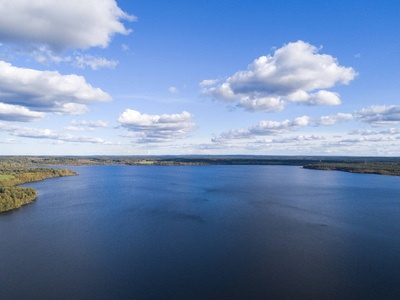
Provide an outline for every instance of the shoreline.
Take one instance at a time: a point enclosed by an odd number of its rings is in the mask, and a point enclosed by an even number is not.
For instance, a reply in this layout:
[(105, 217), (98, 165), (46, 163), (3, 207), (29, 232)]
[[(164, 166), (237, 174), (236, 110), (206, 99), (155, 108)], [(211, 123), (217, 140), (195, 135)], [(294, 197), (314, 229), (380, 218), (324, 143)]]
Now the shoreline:
[(13, 175), (4, 175), (8, 178), (0, 180), (0, 213), (6, 212), (18, 209), (22, 206), (29, 204), (35, 201), (38, 195), (36, 190), (30, 187), (21, 187), (19, 185), (34, 182), (38, 182), (46, 179), (59, 177), (80, 175), (78, 173), (67, 169), (39, 168), (30, 168), (8, 169), (4, 168), (1, 173), (9, 173)]

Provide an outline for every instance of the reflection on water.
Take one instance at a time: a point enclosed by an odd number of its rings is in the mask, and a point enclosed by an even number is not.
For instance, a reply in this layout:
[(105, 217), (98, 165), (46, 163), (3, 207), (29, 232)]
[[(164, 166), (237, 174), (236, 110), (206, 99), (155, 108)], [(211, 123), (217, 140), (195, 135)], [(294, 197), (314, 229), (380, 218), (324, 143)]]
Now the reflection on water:
[(400, 258), (398, 251), (400, 244), (400, 178), (396, 177), (309, 170), (296, 167), (278, 166), (195, 166), (173, 167), (141, 166), (84, 166), (70, 168), (79, 172), (80, 176), (57, 178), (27, 185), (37, 189), (40, 195), (37, 201), (16, 211), (0, 215), (1, 297), (6, 299), (59, 298), (182, 299), (249, 299), (284, 298), (391, 299), (400, 297)]

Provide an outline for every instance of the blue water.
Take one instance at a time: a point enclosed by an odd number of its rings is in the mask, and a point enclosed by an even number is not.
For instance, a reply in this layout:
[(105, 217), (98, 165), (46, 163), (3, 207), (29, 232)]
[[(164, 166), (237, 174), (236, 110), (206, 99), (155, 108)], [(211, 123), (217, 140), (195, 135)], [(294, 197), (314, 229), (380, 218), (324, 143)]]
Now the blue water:
[(37, 201), (18, 210), (0, 215), (0, 299), (268, 299), (400, 299), (400, 177), (343, 173), (332, 171), (320, 171), (284, 166), (83, 166), (67, 168), (79, 172), (79, 176), (56, 178), (24, 185), (35, 188), (39, 194)]

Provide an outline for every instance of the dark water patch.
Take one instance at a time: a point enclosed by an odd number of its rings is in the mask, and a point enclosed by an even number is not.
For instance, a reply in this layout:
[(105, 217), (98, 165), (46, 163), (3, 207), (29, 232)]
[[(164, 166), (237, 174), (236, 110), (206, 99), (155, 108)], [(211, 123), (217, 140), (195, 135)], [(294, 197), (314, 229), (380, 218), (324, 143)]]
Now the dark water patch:
[(205, 198), (193, 198), (192, 201), (195, 202), (204, 203), (205, 202), (209, 202), (209, 199)]
[(200, 216), (198, 215), (185, 213), (177, 211), (171, 211), (158, 209), (155, 209), (148, 211), (149, 214), (159, 216), (166, 216), (174, 220), (180, 221), (184, 221), (188, 220), (189, 221), (204, 222), (204, 219)]

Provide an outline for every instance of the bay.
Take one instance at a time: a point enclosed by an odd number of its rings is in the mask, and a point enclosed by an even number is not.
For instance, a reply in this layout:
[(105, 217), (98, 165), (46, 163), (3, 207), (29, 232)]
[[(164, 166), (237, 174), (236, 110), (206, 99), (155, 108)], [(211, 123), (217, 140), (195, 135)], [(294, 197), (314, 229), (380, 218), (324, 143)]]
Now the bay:
[(0, 299), (263, 299), (267, 298), (294, 299), (389, 299), (400, 298), (400, 177), (309, 170), (288, 166), (81, 166), (67, 168), (79, 172), (79, 176), (56, 178), (24, 185), (35, 188), (40, 193), (36, 202), (0, 216)]

